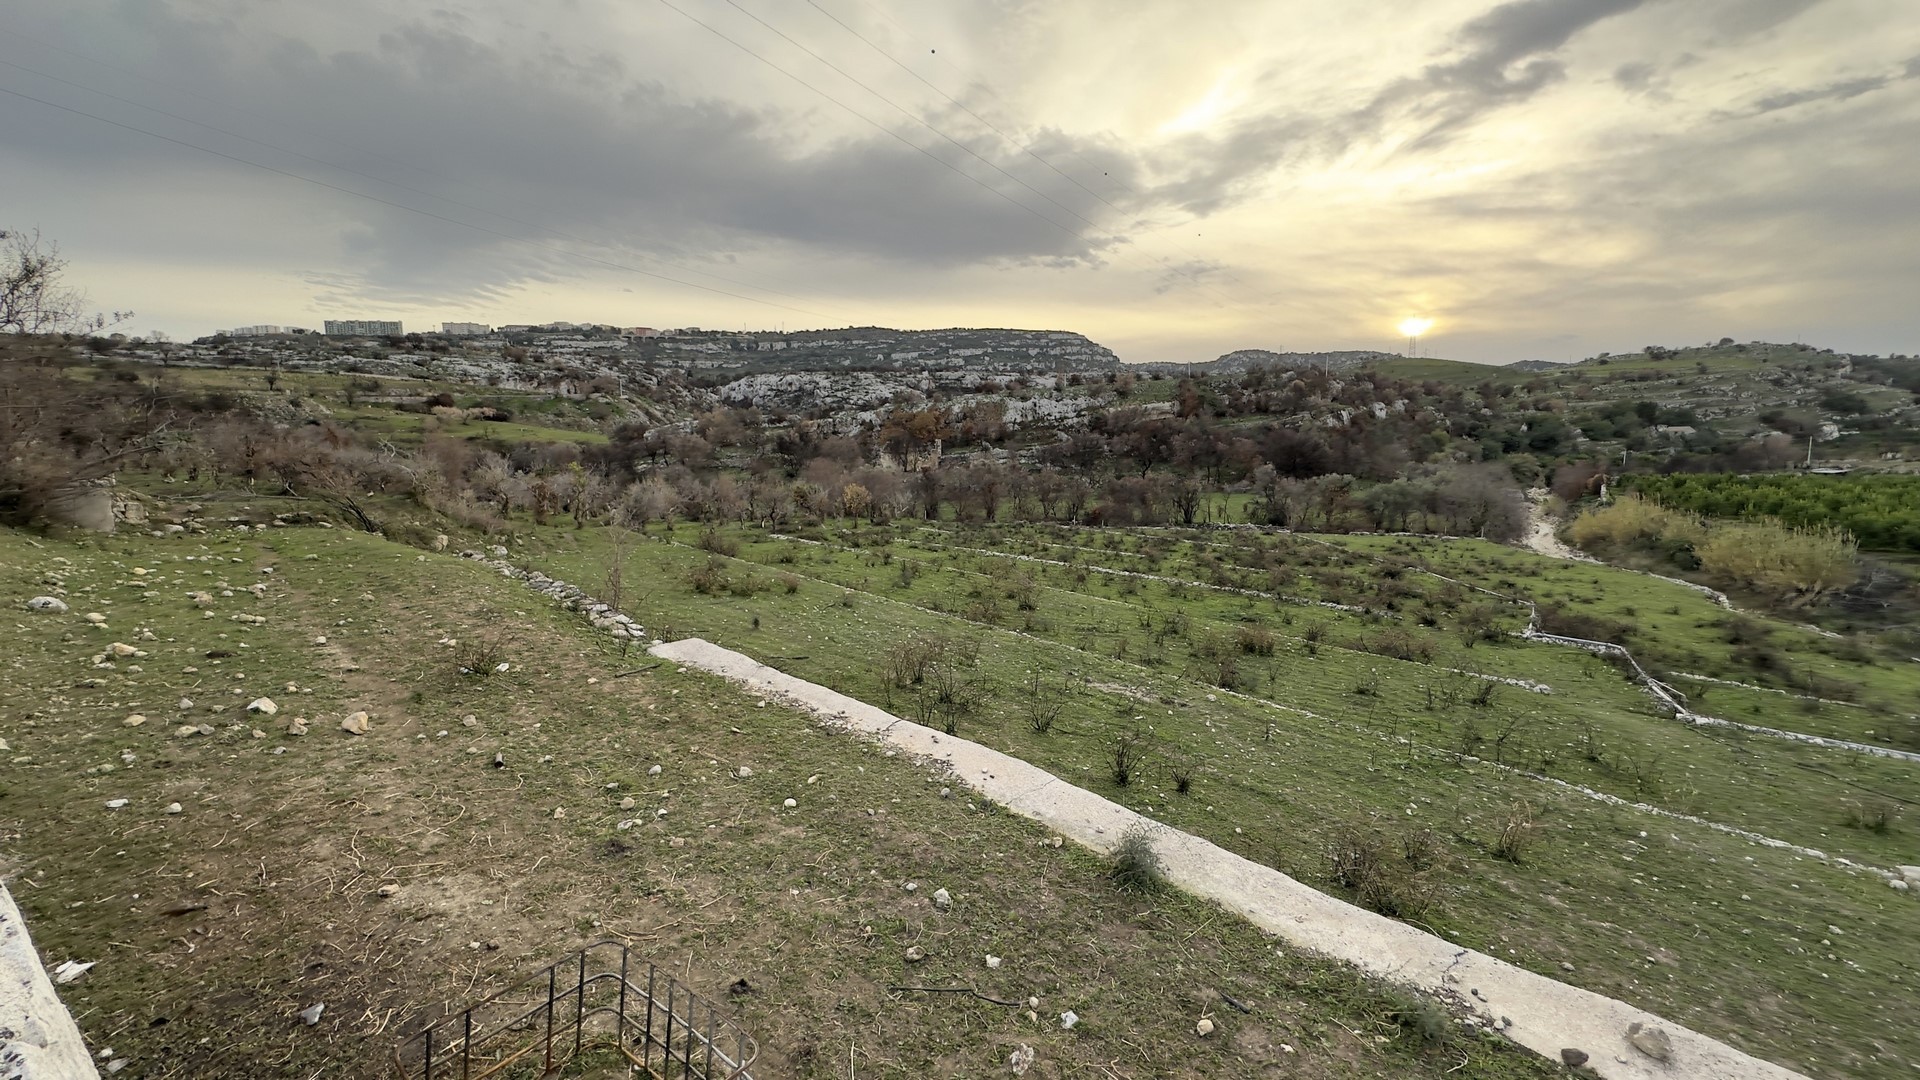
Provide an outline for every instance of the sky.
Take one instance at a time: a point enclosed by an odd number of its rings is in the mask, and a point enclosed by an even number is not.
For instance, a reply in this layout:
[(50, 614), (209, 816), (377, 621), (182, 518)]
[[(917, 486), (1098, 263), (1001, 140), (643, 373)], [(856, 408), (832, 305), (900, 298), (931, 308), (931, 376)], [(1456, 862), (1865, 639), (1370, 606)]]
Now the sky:
[(99, 307), (137, 312), (122, 330), (187, 338), (242, 324), (318, 327), (324, 318), (396, 318), (424, 330), (445, 320), (751, 328), (1011, 326), (1081, 331), (1129, 361), (1201, 361), (1238, 348), (1407, 350), (1403, 320), (1432, 320), (1418, 352), (1480, 362), (1555, 360), (1720, 339), (1798, 341), (1860, 352), (1920, 352), (1920, 26), (1913, 0), (1319, 0), (462, 0), (13, 0), (0, 8), (0, 228), (40, 229)]

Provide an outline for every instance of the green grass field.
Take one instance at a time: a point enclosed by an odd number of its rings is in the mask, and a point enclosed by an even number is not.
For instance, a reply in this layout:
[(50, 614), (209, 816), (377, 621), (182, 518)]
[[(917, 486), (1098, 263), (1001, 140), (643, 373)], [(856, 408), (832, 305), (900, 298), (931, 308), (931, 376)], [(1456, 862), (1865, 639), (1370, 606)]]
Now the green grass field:
[[(132, 1076), (160, 1078), (383, 1076), (393, 1042), (580, 944), (611, 936), (629, 942), (735, 1015), (763, 1047), (757, 1076), (806, 1078), (998, 1075), (1019, 1045), (1034, 1046), (1045, 1077), (1547, 1077), (1560, 1068), (1452, 1023), (1345, 968), (1288, 951), (1215, 909), (1178, 894), (1122, 891), (1091, 854), (1051, 847), (1042, 828), (987, 807), (938, 797), (939, 776), (714, 679), (653, 663), (483, 565), (339, 529), (277, 529), (173, 538), (48, 536), (0, 530), (0, 592), (8, 601), (6, 663), (0, 666), (4, 869), (49, 965), (71, 958), (99, 964), (61, 992), (95, 1050), (110, 1046)], [(1041, 999), (1035, 1015), (960, 997), (893, 992), (896, 985), (969, 985), (1006, 1000)], [(809, 585), (794, 602), (824, 608), (823, 632), (842, 625), (833, 590)], [(54, 591), (74, 606), (66, 616), (28, 613), (23, 599)], [(457, 671), (482, 652), (510, 668), (481, 679)], [(952, 890), (954, 910), (938, 915), (926, 899), (937, 886)], [(339, 730), (354, 710), (372, 714), (368, 735)], [(293, 1015), (317, 1001), (327, 1007), (317, 1027)], [(245, 711), (261, 695), (278, 703), (272, 718)], [(1202, 1014), (1221, 1028), (1207, 1040), (1193, 1033)], [(654, 543), (657, 570), (682, 552)], [(543, 541), (558, 552), (573, 536), (555, 529)], [(1083, 1021), (1068, 1032), (1054, 1018), (1071, 1008)], [(279, 504), (257, 498), (248, 512), (263, 519)]]
[[(1419, 922), (1457, 941), (1652, 1010), (1813, 1074), (1905, 1076), (1920, 1050), (1893, 1019), (1912, 1006), (1913, 957), (1903, 944), (1920, 926), (1920, 907), (1877, 877), (1674, 817), (1685, 814), (1879, 867), (1920, 860), (1920, 838), (1904, 819), (1883, 832), (1846, 826), (1848, 808), (1867, 800), (1920, 801), (1920, 777), (1905, 763), (1676, 723), (1604, 661), (1573, 649), (1497, 640), (1515, 613), (1494, 615), (1494, 639), (1467, 647), (1453, 630), (1476, 594), (1395, 597), (1403, 615), (1344, 611), (1234, 592), (1243, 580), (1208, 541), (1118, 531), (988, 530), (903, 523), (898, 529), (829, 529), (813, 544), (744, 530), (721, 534), (714, 546), (737, 546), (737, 559), (697, 549), (695, 526), (633, 546), (626, 564), (627, 608), (661, 636), (701, 635), (791, 672), (915, 717), (923, 701), (885, 678), (886, 658), (903, 641), (934, 635), (976, 642), (987, 698), (957, 722), (958, 733), (1031, 760), (1139, 810), (1338, 893), (1325, 854), (1347, 824), (1433, 830), (1445, 850), (1435, 901)], [(592, 588), (610, 566), (604, 534), (588, 531), (533, 533), (522, 558)], [(1299, 600), (1361, 601), (1378, 566), (1364, 559), (1341, 567), (1346, 578), (1298, 574), (1280, 583)], [(1033, 670), (1068, 676), (1072, 689), (1056, 728), (1040, 735), (1024, 720), (1023, 684)], [(1155, 747), (1139, 778), (1120, 788), (1108, 777), (1115, 742), (1132, 734)], [(1255, 624), (1275, 635), (1272, 657), (1231, 653), (1232, 677), (1222, 678), (1220, 642)], [(1393, 628), (1433, 639), (1428, 659), (1404, 660), (1365, 650)], [(1518, 862), (1496, 856), (1498, 835), (1519, 812), (1534, 843)], [(1546, 682), (1551, 695), (1498, 684), (1485, 705), (1472, 705), (1486, 675)], [(1284, 556), (1293, 569), (1340, 551), (1300, 539)], [(1099, 573), (1101, 565), (1175, 579), (1159, 582)], [(1567, 784), (1588, 786), (1622, 802), (1584, 797)], [(1175, 771), (1191, 771), (1191, 791), (1176, 791)], [(1074, 563), (1068, 567), (1019, 560), (1016, 554)]]

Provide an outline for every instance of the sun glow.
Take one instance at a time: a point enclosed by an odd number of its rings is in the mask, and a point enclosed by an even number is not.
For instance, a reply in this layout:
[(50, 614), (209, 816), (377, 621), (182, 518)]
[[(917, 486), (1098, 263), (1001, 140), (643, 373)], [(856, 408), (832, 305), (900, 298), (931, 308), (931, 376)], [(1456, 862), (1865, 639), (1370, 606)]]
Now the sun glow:
[(1398, 325), (1399, 332), (1404, 336), (1411, 338), (1417, 338), (1422, 336), (1435, 325), (1435, 320), (1428, 318), (1421, 318), (1415, 317), (1402, 320)]

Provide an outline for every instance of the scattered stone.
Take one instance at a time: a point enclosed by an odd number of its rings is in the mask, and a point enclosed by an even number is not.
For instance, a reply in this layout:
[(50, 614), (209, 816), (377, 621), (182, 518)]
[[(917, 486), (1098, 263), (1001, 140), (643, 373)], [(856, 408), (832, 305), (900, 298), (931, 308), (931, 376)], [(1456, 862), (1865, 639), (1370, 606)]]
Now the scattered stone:
[(943, 911), (950, 909), (952, 905), (952, 899), (948, 890), (943, 887), (936, 890), (932, 896), (932, 901), (936, 909)]
[(1077, 1025), (1080, 1019), (1075, 1012), (1069, 1010), (1060, 1014), (1060, 1024), (1063, 1030), (1071, 1030)]
[(310, 1027), (317, 1025), (325, 1009), (324, 1003), (316, 1003), (300, 1011), (296, 1015), (303, 1024)]
[(658, 764), (655, 764), (648, 769), (647, 775), (651, 777), (656, 777), (662, 774), (662, 766)]
[(1570, 973), (1575, 971), (1575, 966), (1571, 962), (1562, 961), (1560, 965), (1561, 971)]
[(1197, 1023), (1195, 1028), (1197, 1036), (1206, 1037), (1213, 1033), (1215, 1029), (1215, 1024), (1213, 1020), (1203, 1016)]
[(552, 814), (553, 819), (558, 820), (562, 820), (566, 818), (566, 813), (564, 807), (556, 807)]
[(380, 886), (377, 890), (377, 895), (382, 898), (389, 898), (396, 895), (400, 889), (399, 885), (394, 883), (388, 883)]
[(1637, 1022), (1629, 1027), (1627, 1035), (1629, 1042), (1642, 1053), (1658, 1061), (1666, 1062), (1670, 1059), (1672, 1051), (1671, 1040), (1664, 1030), (1656, 1028), (1646, 1028)]
[(144, 657), (145, 653), (131, 645), (120, 642), (114, 642), (108, 646), (108, 652), (118, 658)]
[(69, 612), (70, 608), (65, 602), (51, 596), (37, 596), (27, 601), (26, 606), (29, 610), (55, 614), (64, 614)]
[(624, 811), (635, 809), (636, 801), (632, 796), (628, 796), (621, 799), (618, 808)]
[(797, 808), (797, 801), (793, 798), (786, 798), (783, 803), (783, 807), (787, 809), (793, 809)]
[(1895, 868), (1901, 877), (1909, 886), (1920, 887), (1920, 866), (1912, 865), (1902, 865)]
[(340, 726), (342, 730), (354, 735), (366, 735), (370, 729), (370, 716), (364, 711), (357, 711), (343, 719)]
[(107, 620), (105, 615), (97, 612), (90, 612), (83, 616), (84, 620), (95, 625), (104, 625)]
[(986, 966), (990, 969), (998, 969), (1002, 964), (1003, 958), (989, 954), (985, 958)]
[(248, 712), (258, 713), (269, 716), (274, 715), (278, 712), (278, 705), (270, 698), (262, 697), (253, 700), (246, 707)]
[(137, 727), (143, 725), (147, 719), (144, 715), (135, 713), (128, 716), (122, 721), (124, 727)]
[(1589, 1054), (1577, 1048), (1562, 1048), (1559, 1055), (1565, 1065), (1576, 1068), (1585, 1064), (1589, 1059)]
[(124, 798), (118, 798), (105, 802), (106, 809), (115, 810), (128, 806), (129, 800)]
[(951, 789), (947, 787), (942, 787), (939, 791), (939, 797), (943, 799), (950, 799), (952, 795)]
[(194, 706), (192, 699), (185, 697), (180, 698), (177, 706), (180, 711), (186, 711), (191, 710)]
[(1009, 1064), (1014, 1075), (1024, 1075), (1035, 1062), (1037, 1057), (1035, 1050), (1030, 1045), (1022, 1044), (1009, 1056)]
[(750, 778), (753, 774), (752, 768), (742, 765), (737, 768), (734, 774), (737, 779), (745, 779)]
[(176, 728), (174, 733), (176, 737), (183, 738), (190, 737), (201, 733), (201, 725), (184, 724)]
[(672, 837), (669, 841), (670, 848), (679, 849), (684, 848), (687, 842), (684, 837)]
[(286, 734), (297, 737), (306, 735), (309, 730), (309, 724), (305, 717), (295, 717), (287, 724)]
[(463, 726), (472, 727), (476, 727), (478, 723), (477, 717), (473, 714), (466, 714), (462, 719)]
[(171, 815), (177, 815), (183, 813), (183, 805), (177, 802), (171, 802), (164, 809), (164, 813)]
[(905, 952), (905, 958), (907, 962), (913, 963), (917, 963), (925, 959), (926, 953), (922, 947), (916, 945), (908, 948)]

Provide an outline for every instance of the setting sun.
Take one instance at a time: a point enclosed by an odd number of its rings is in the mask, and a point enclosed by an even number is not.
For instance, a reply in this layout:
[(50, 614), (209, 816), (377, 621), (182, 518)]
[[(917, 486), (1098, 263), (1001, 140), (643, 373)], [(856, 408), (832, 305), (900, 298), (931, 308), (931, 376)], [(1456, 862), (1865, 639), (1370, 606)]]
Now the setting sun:
[(1434, 320), (1429, 318), (1406, 318), (1399, 323), (1398, 328), (1402, 335), (1411, 338), (1416, 338), (1425, 334), (1434, 324)]

